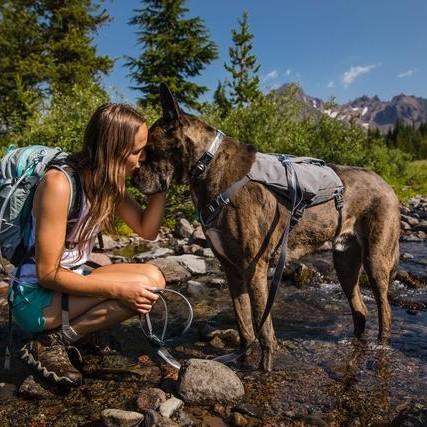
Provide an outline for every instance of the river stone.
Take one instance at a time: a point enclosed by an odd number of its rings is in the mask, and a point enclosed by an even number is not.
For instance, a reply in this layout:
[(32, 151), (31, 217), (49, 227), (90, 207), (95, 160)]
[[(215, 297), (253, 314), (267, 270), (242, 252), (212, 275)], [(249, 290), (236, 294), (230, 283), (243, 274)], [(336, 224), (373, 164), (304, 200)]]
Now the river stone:
[(149, 410), (157, 410), (163, 402), (165, 402), (167, 398), (165, 392), (158, 388), (147, 388), (141, 392), (137, 399), (137, 405), (138, 409), (142, 412)]
[(166, 282), (169, 284), (183, 282), (191, 278), (191, 273), (187, 269), (180, 265), (178, 261), (170, 259), (170, 258), (160, 258), (153, 260), (149, 261), (149, 263), (157, 266), (165, 277)]
[(172, 397), (164, 402), (160, 405), (159, 410), (160, 414), (164, 417), (169, 418), (179, 409), (184, 405), (183, 401), (173, 396)]
[(192, 273), (195, 274), (207, 274), (207, 268), (205, 260), (201, 257), (195, 255), (185, 254), (184, 255), (169, 257), (169, 261), (175, 261), (182, 265)]
[(197, 281), (189, 280), (187, 283), (187, 292), (191, 297), (198, 298), (202, 296), (205, 292), (206, 291), (205, 286), (201, 283)]
[(168, 248), (161, 247), (147, 252), (143, 252), (134, 256), (132, 260), (139, 262), (144, 262), (148, 260), (164, 257), (171, 255), (174, 255), (174, 251), (172, 249)]
[(23, 382), (19, 388), (18, 392), (20, 396), (33, 399), (45, 399), (54, 397), (53, 393), (46, 389), (37, 381), (35, 381), (34, 377), (30, 374)]
[(178, 424), (177, 424), (168, 418), (165, 418), (155, 411), (151, 410), (148, 410), (145, 415), (145, 427), (178, 427)]
[(194, 231), (193, 227), (186, 218), (181, 218), (177, 220), (175, 228), (175, 234), (177, 237), (184, 238), (190, 238)]
[(239, 412), (235, 412), (232, 414), (233, 420), (233, 425), (240, 427), (243, 427), (247, 425), (248, 424), (248, 420), (241, 414)]
[(401, 228), (402, 230), (406, 231), (411, 230), (411, 224), (410, 226), (407, 222), (401, 221), (400, 220)]
[(191, 241), (194, 243), (203, 247), (207, 247), (207, 242), (206, 237), (201, 226), (198, 226), (194, 231), (191, 236)]
[(242, 383), (236, 374), (228, 367), (216, 361), (197, 359), (190, 359), (184, 363), (181, 368), (178, 380), (178, 390), (180, 395), (186, 403), (195, 404), (230, 403), (240, 400), (244, 395), (244, 388)]
[(414, 226), (418, 224), (419, 222), (419, 220), (408, 215), (405, 215), (401, 214), (401, 220), (402, 220), (412, 226)]
[(414, 227), (415, 232), (416, 231), (420, 231), (427, 232), (427, 220), (424, 220), (422, 221)]
[(117, 409), (106, 409), (101, 412), (102, 419), (104, 423), (107, 427), (132, 427), (140, 425), (144, 419), (144, 415), (140, 413), (132, 411), (128, 411)]

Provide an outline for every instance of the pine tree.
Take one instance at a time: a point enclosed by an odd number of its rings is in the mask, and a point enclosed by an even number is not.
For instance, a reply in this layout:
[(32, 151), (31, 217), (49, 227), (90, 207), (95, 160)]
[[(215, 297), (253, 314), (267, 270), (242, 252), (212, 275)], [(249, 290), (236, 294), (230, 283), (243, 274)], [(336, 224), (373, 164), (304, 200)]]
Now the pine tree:
[(83, 84), (89, 81), (98, 82), (102, 74), (108, 74), (112, 68), (113, 62), (109, 57), (98, 55), (92, 41), (93, 34), (104, 24), (112, 20), (105, 9), (101, 9), (101, 5), (90, 0), (40, 0), (41, 27), (44, 35), (48, 65), (48, 83), (52, 89), (65, 93), (73, 84)]
[(11, 128), (19, 129), (23, 126), (26, 119), (31, 113), (32, 106), (42, 95), (40, 84), (46, 76), (46, 68), (43, 61), (44, 56), (43, 37), (38, 21), (38, 14), (33, 1), (27, 0), (0, 0), (0, 134), (4, 134)]
[(242, 19), (238, 21), (239, 25), (239, 30), (232, 30), (232, 39), (235, 47), (229, 47), (230, 65), (224, 64), (225, 69), (231, 74), (232, 79), (229, 85), (231, 96), (231, 101), (234, 106), (245, 106), (257, 98), (260, 94), (258, 73), (260, 66), (256, 64), (256, 58), (252, 53), (252, 41), (254, 37), (249, 31), (248, 20), (248, 14), (245, 10), (243, 14)]
[(141, 92), (139, 100), (140, 104), (154, 103), (158, 102), (158, 87), (161, 82), (165, 82), (174, 93), (178, 101), (192, 108), (199, 110), (201, 106), (197, 101), (198, 97), (208, 89), (188, 80), (188, 79), (196, 76), (213, 60), (217, 58), (217, 47), (210, 39), (203, 22), (200, 18), (183, 18), (188, 11), (184, 6), (185, 0), (144, 0), (142, 8), (135, 11), (136, 15), (130, 20), (130, 24), (138, 27), (137, 35), (138, 43), (143, 49), (141, 55), (135, 58), (129, 57), (127, 64), (131, 71), (130, 75), (136, 84), (133, 88)]
[(218, 84), (213, 96), (214, 101), (218, 108), (220, 113), (220, 118), (225, 118), (228, 114), (231, 111), (232, 107), (231, 103), (227, 97), (225, 90), (226, 83), (222, 84), (219, 80)]
[(74, 84), (86, 84), (94, 81), (99, 83), (99, 76), (108, 72), (112, 66), (112, 60), (105, 56), (98, 56), (92, 42), (92, 35), (101, 25), (109, 20), (107, 13), (91, 0), (0, 0), (0, 134), (18, 130), (25, 126), (26, 121), (38, 108), (40, 100), (48, 94), (67, 93)]

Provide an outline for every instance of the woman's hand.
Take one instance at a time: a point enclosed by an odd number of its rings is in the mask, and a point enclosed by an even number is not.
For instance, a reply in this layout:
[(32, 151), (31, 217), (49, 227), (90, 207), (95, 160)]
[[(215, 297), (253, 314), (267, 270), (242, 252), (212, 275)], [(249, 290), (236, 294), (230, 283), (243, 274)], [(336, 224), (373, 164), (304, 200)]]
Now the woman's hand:
[(159, 295), (151, 291), (157, 289), (154, 287), (149, 285), (145, 282), (139, 281), (133, 281), (131, 282), (125, 282), (121, 288), (120, 292), (121, 296), (120, 298), (123, 302), (134, 310), (140, 313), (144, 314), (148, 313), (151, 309), (153, 305), (157, 300)]

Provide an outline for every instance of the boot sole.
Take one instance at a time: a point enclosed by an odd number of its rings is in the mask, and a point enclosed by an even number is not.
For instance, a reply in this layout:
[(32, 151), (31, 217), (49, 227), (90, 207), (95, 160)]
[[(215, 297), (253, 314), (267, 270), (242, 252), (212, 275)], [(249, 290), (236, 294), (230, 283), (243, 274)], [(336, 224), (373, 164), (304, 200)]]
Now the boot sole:
[(35, 369), (39, 373), (41, 373), (44, 378), (51, 380), (59, 384), (77, 386), (81, 384), (81, 380), (77, 382), (71, 380), (67, 377), (62, 376), (58, 376), (55, 372), (49, 371), (44, 367), (42, 366), (40, 362), (35, 360), (33, 356), (28, 350), (25, 346), (21, 350), (21, 354), (20, 359), (26, 363), (30, 367)]

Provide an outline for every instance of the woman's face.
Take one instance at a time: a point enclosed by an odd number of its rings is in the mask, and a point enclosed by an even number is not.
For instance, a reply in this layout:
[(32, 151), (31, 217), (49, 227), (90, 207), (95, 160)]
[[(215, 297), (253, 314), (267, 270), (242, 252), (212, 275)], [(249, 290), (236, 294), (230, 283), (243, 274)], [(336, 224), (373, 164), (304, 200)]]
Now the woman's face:
[(145, 159), (145, 155), (144, 148), (147, 143), (148, 135), (148, 128), (146, 124), (142, 124), (135, 135), (134, 143), (133, 148), (131, 153), (128, 157), (126, 161), (126, 176), (128, 177), (132, 176), (135, 171), (139, 168), (140, 162), (143, 162)]

